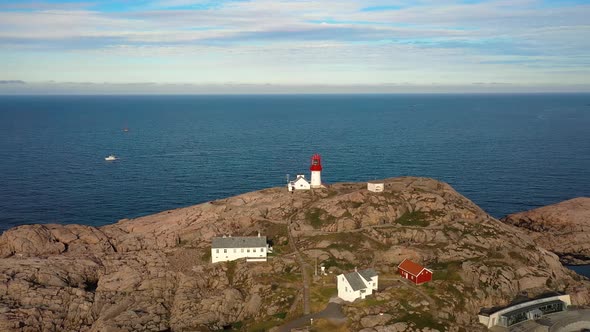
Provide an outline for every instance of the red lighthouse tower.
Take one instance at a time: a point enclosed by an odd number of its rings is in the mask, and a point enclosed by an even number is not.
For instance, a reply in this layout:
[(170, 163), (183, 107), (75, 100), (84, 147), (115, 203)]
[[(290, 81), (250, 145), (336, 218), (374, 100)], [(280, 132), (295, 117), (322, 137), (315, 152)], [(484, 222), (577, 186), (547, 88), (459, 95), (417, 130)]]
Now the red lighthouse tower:
[(311, 183), (310, 183), (312, 188), (320, 188), (321, 186), (321, 173), (322, 169), (321, 162), (321, 156), (317, 153), (312, 156), (311, 160), (311, 164), (310, 168), (311, 172)]

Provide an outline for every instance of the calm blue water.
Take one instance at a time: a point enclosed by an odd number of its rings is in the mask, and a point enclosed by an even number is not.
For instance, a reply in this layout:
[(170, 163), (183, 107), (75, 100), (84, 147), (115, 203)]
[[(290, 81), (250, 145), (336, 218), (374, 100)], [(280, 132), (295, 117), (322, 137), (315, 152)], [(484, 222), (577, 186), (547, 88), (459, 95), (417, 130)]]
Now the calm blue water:
[(585, 276), (589, 278), (590, 278), (590, 265), (585, 265), (581, 266), (566, 266), (570, 269), (581, 275)]
[[(99, 225), (268, 187), (284, 185), (286, 174), (308, 173), (309, 157), (316, 151), (323, 155), (325, 182), (354, 181), (409, 175), (432, 177), (446, 181), (495, 217), (580, 196), (590, 196), (590, 95), (573, 95), (400, 95), (348, 96), (184, 96), (0, 97), (0, 230), (26, 223), (77, 223)], [(105, 162), (103, 158), (113, 152), (122, 159), (113, 163)], [(127, 134), (120, 130), (127, 126), (131, 129)]]

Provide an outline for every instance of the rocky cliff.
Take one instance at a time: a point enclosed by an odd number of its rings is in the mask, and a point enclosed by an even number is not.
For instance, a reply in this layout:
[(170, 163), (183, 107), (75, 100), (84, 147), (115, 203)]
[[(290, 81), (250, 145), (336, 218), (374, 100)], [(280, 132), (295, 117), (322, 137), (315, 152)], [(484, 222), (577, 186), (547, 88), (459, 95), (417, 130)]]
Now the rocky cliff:
[(555, 204), (528, 211), (512, 214), (502, 219), (503, 222), (518, 227), (528, 234), (538, 245), (557, 254), (565, 264), (590, 264), (590, 198), (586, 197), (580, 197)]
[[(220, 329), (263, 331), (299, 316), (305, 298), (302, 291), (302, 267), (322, 264), (331, 272), (349, 271), (355, 267), (374, 267), (380, 274), (380, 292), (369, 300), (343, 306), (349, 322), (341, 329), (353, 331), (475, 331), (483, 329), (475, 322), (479, 308), (505, 304), (523, 293), (532, 296), (551, 290), (569, 292), (577, 305), (590, 303), (588, 282), (562, 266), (556, 255), (541, 247), (524, 231), (494, 219), (446, 184), (431, 179), (406, 177), (385, 180), (385, 191), (381, 193), (368, 192), (364, 183), (334, 184), (325, 189), (290, 193), (284, 188), (273, 188), (117, 223), (99, 228), (76, 225), (28, 225), (7, 230), (0, 238), (0, 331), (208, 331)], [(267, 263), (236, 262), (211, 264), (209, 254), (210, 238), (224, 234), (252, 235), (260, 230), (272, 240), (276, 252)], [(395, 266), (405, 258), (412, 258), (435, 270), (435, 281), (415, 288), (396, 277)], [(309, 302), (313, 311), (321, 310), (335, 290), (334, 274), (311, 279)]]

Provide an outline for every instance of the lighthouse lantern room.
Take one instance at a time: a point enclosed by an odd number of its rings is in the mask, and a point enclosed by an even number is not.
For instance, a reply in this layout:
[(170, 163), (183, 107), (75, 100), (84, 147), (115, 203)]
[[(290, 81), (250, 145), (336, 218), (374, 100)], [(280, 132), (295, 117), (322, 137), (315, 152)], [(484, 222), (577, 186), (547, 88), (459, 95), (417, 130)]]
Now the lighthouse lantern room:
[(311, 164), (310, 168), (311, 172), (311, 188), (320, 188), (321, 186), (321, 174), (322, 168), (321, 163), (321, 159), (320, 155), (316, 153), (312, 156), (311, 160)]

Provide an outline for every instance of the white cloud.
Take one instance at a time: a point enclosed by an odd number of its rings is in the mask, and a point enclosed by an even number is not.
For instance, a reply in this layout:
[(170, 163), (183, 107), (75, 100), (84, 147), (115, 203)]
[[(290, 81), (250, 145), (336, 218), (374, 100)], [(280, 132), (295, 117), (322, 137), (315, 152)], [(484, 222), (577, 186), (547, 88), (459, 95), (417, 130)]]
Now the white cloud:
[[(148, 80), (217, 83), (229, 81), (282, 84), (312, 82), (326, 84), (333, 82), (355, 83), (444, 82), (456, 84), (479, 81), (529, 84), (559, 82), (588, 82), (590, 35), (590, 6), (544, 7), (534, 0), (491, 1), (475, 4), (460, 4), (452, 0), (422, 1), (410, 7), (408, 1), (277, 0), (229, 1), (198, 10), (165, 10), (161, 8), (205, 4), (209, 2), (184, 0), (161, 0), (152, 2), (149, 7), (128, 12), (101, 12), (89, 10), (47, 10), (12, 12), (0, 11), (0, 56), (0, 71), (26, 79), (58, 79), (62, 77), (75, 81), (87, 76), (90, 81), (127, 81)], [(361, 8), (400, 5), (397, 10), (365, 11)], [(84, 59), (94, 59), (90, 68)]]

